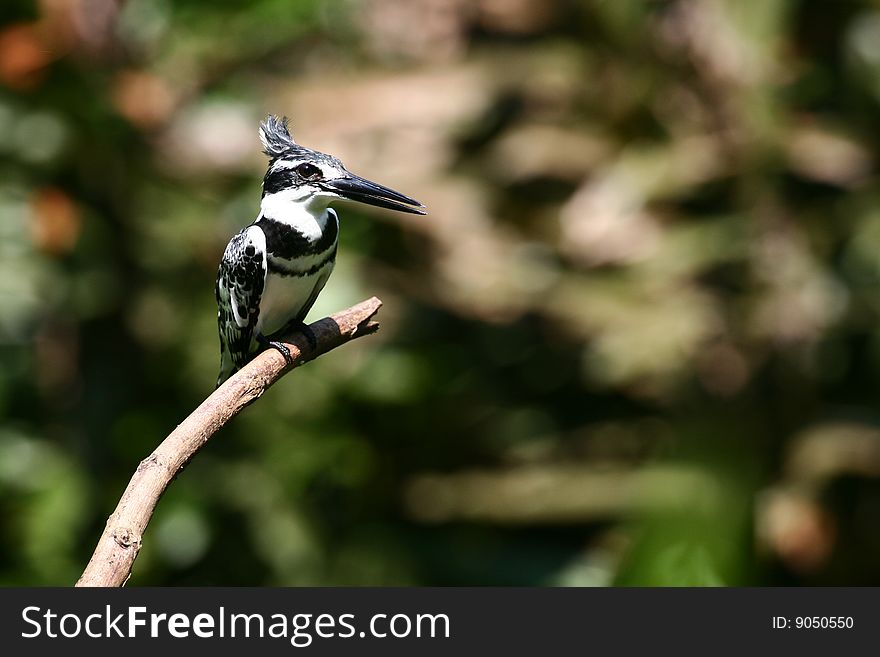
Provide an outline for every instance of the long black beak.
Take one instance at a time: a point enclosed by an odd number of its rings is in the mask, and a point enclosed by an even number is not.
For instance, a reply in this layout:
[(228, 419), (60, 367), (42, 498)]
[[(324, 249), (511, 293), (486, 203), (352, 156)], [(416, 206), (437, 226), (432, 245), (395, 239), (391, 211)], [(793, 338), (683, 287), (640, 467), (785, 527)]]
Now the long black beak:
[(335, 192), (347, 199), (384, 208), (420, 215), (426, 215), (424, 205), (418, 201), (386, 187), (349, 173), (346, 177), (325, 181), (324, 186), (329, 190)]

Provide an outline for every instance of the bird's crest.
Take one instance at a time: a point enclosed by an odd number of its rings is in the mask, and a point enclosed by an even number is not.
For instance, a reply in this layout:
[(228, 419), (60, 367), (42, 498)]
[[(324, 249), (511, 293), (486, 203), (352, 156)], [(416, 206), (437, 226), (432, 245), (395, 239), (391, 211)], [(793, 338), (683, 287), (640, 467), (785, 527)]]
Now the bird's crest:
[(263, 151), (269, 158), (273, 160), (288, 154), (301, 148), (296, 143), (290, 134), (288, 127), (289, 120), (286, 116), (280, 119), (276, 116), (270, 114), (265, 121), (260, 124), (259, 134), (263, 147)]

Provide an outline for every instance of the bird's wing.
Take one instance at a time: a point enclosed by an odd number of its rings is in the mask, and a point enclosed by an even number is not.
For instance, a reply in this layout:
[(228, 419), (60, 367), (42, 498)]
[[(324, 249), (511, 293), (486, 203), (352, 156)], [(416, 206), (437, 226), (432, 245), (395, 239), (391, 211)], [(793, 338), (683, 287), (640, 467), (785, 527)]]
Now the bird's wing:
[(218, 385), (248, 362), (256, 349), (256, 333), (259, 317), (261, 296), (264, 290), (267, 271), (265, 234), (258, 226), (251, 225), (233, 237), (227, 246), (219, 267), (215, 291), (218, 307), (218, 324), (221, 347), (221, 370), (218, 379)]

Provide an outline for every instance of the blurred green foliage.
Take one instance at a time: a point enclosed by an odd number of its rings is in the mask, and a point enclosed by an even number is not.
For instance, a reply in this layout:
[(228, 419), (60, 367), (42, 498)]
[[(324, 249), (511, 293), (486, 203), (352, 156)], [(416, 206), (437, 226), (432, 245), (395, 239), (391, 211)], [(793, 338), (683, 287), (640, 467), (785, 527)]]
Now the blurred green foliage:
[(669, 0), (418, 0), (198, 2), (190, 0), (4, 2), (0, 18), (0, 580), (5, 585), (69, 584), (76, 580), (136, 464), (211, 391), (218, 364), (213, 287), (217, 261), (228, 238), (257, 215), (263, 166), (255, 126), (267, 112), (290, 115), (295, 139), (341, 157), (351, 169), (423, 200), (430, 215), (417, 219), (344, 206), (338, 267), (310, 317), (316, 318), (375, 294), (384, 300), (380, 335), (352, 343), (294, 372), (224, 429), (177, 479), (159, 504), (131, 578), (131, 584), (272, 585), (693, 585), (880, 584), (880, 415), (877, 410), (880, 357), (880, 185), (876, 165), (880, 143), (880, 5), (870, 0)]

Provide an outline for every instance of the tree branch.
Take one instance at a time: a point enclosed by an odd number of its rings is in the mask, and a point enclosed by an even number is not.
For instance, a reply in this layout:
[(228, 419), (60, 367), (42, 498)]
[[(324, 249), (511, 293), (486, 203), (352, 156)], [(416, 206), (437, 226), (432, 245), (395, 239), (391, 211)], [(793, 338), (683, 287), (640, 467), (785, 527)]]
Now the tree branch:
[(302, 335), (297, 332), (287, 344), (294, 361), (289, 366), (277, 349), (267, 349), (215, 391), (169, 435), (138, 467), (109, 520), (91, 559), (76, 586), (123, 586), (130, 576), (133, 563), (141, 546), (143, 533), (162, 494), (173, 479), (212, 436), (246, 406), (260, 397), (269, 387), (290, 370), (351, 340), (378, 331), (378, 324), (371, 320), (381, 306), (381, 301), (375, 297), (309, 325), (316, 338), (316, 348), (312, 351)]

